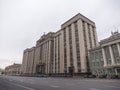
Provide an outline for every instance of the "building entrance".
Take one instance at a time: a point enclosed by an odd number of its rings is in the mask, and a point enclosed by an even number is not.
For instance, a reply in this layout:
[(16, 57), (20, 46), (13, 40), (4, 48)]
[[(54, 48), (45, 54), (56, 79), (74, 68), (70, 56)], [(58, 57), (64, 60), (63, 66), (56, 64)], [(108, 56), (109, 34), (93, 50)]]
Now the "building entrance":
[(36, 66), (36, 70), (37, 74), (45, 74), (45, 64), (40, 64)]
[(117, 70), (117, 75), (120, 75), (120, 68), (117, 68), (116, 72)]

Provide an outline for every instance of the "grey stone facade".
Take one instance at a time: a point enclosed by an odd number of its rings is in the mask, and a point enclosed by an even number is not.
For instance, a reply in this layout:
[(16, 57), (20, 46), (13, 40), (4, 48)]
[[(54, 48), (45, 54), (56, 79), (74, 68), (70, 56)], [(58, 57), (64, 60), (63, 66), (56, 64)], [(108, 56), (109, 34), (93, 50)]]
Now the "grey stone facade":
[(90, 57), (89, 61), (91, 66), (91, 72), (96, 75), (105, 75), (109, 76), (116, 75), (120, 75), (120, 33), (116, 32), (114, 33), (112, 33), (112, 35), (110, 37), (100, 41), (100, 46), (92, 49), (90, 50), (89, 51), (89, 59)]

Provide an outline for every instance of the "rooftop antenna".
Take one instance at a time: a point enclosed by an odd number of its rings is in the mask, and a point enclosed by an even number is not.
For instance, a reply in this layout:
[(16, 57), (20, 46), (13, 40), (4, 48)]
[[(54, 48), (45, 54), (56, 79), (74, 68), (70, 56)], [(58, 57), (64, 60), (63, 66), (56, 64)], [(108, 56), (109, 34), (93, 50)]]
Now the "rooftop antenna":
[(118, 26), (117, 28), (117, 34), (119, 31)]
[(111, 33), (112, 36), (114, 34), (112, 30)]
[(44, 34), (45, 36), (45, 31)]
[(114, 24), (114, 29), (116, 32), (116, 26)]

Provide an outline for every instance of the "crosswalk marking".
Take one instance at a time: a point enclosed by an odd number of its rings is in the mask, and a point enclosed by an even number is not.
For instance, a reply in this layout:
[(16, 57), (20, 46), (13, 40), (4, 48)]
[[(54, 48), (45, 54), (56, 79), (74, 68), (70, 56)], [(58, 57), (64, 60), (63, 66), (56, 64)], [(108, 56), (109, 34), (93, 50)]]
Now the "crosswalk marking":
[(93, 88), (89, 88), (89, 90), (100, 90), (102, 89)]
[(27, 87), (19, 84), (13, 83), (11, 83), (12, 85), (24, 88), (28, 90), (37, 90), (29, 87)]

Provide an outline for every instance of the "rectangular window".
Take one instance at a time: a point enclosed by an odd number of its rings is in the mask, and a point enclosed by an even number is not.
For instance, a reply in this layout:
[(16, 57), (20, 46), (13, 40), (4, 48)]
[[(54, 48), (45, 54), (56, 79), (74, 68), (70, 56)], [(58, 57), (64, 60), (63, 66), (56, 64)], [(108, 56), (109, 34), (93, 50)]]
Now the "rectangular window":
[(73, 54), (72, 51), (73, 53), (72, 46), (72, 30), (71, 32), (72, 28), (71, 30), (71, 25), (68, 26), (69, 36), (69, 43), (70, 55), (70, 65), (73, 66)]
[(64, 35), (64, 73), (68, 72), (67, 71), (67, 56), (66, 43), (66, 28), (63, 29)]
[(75, 34), (76, 47), (77, 60), (77, 63), (78, 71), (82, 71), (79, 69), (81, 68), (80, 61), (80, 54), (79, 41), (78, 30), (78, 26), (77, 22), (78, 21), (74, 22)]
[(95, 47), (96, 45), (96, 41), (95, 32), (95, 28), (96, 27), (92, 26), (93, 35), (94, 41)]

